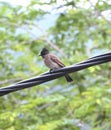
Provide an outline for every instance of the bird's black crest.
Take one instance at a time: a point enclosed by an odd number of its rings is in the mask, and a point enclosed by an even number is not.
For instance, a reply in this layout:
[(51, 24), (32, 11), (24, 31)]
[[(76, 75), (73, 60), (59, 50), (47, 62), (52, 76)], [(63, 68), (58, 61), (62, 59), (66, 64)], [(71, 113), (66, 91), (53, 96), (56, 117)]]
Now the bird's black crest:
[(40, 54), (42, 56), (48, 54), (50, 52), (45, 48), (43, 48)]

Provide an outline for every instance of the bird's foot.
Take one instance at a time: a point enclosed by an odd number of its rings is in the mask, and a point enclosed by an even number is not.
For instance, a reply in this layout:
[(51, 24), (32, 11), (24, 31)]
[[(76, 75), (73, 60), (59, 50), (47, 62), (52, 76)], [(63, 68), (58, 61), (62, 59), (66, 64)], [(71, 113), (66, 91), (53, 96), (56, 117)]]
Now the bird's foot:
[(51, 68), (49, 72), (52, 73), (56, 71), (58, 69), (56, 68), (52, 69)]

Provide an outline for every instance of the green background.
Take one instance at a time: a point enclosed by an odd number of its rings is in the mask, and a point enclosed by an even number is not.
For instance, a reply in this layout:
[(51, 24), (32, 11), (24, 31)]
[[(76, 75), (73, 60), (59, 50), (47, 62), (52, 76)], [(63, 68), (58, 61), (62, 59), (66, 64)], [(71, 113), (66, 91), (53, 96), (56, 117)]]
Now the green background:
[[(68, 66), (80, 62), (90, 57), (108, 52), (110, 52), (111, 46), (111, 19), (102, 14), (105, 11), (111, 10), (111, 4), (106, 0), (99, 0), (95, 2), (88, 0), (65, 0), (62, 5), (57, 5), (57, 0), (51, 0), (45, 3), (38, 0), (32, 0), (28, 6), (16, 6), (1, 2), (0, 5), (0, 85), (1, 87), (13, 84), (18, 81), (33, 77), (45, 72), (49, 70), (44, 65), (41, 57), (38, 56), (43, 47), (47, 47), (52, 53), (58, 55), (67, 67)], [(64, 77), (30, 88), (11, 93), (0, 98), (0, 130), (111, 130), (111, 71), (111, 67), (110, 62), (105, 64), (93, 67), (71, 74), (74, 81), (70, 84), (66, 82)], [(52, 8), (49, 11), (48, 8)]]

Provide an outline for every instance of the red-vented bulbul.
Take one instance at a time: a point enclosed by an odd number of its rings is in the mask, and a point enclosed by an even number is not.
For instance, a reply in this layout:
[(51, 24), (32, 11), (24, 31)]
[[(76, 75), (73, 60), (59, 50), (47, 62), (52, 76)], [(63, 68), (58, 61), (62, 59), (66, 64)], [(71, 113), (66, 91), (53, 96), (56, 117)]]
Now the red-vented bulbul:
[[(43, 48), (40, 54), (40, 57), (41, 55), (44, 60), (45, 65), (52, 70), (58, 69), (66, 66), (61, 62), (59, 58), (54, 55), (50, 53), (49, 52), (46, 48)], [(66, 73), (65, 77), (67, 81), (68, 82), (72, 82), (73, 81), (71, 77), (67, 74)]]

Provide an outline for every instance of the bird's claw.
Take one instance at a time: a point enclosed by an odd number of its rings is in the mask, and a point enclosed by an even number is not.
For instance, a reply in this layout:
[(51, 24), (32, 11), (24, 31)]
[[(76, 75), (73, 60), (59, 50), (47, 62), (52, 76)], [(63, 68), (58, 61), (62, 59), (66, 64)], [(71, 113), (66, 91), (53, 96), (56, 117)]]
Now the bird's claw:
[(50, 69), (50, 73), (52, 73), (56, 71), (57, 69), (55, 67), (54, 69)]

